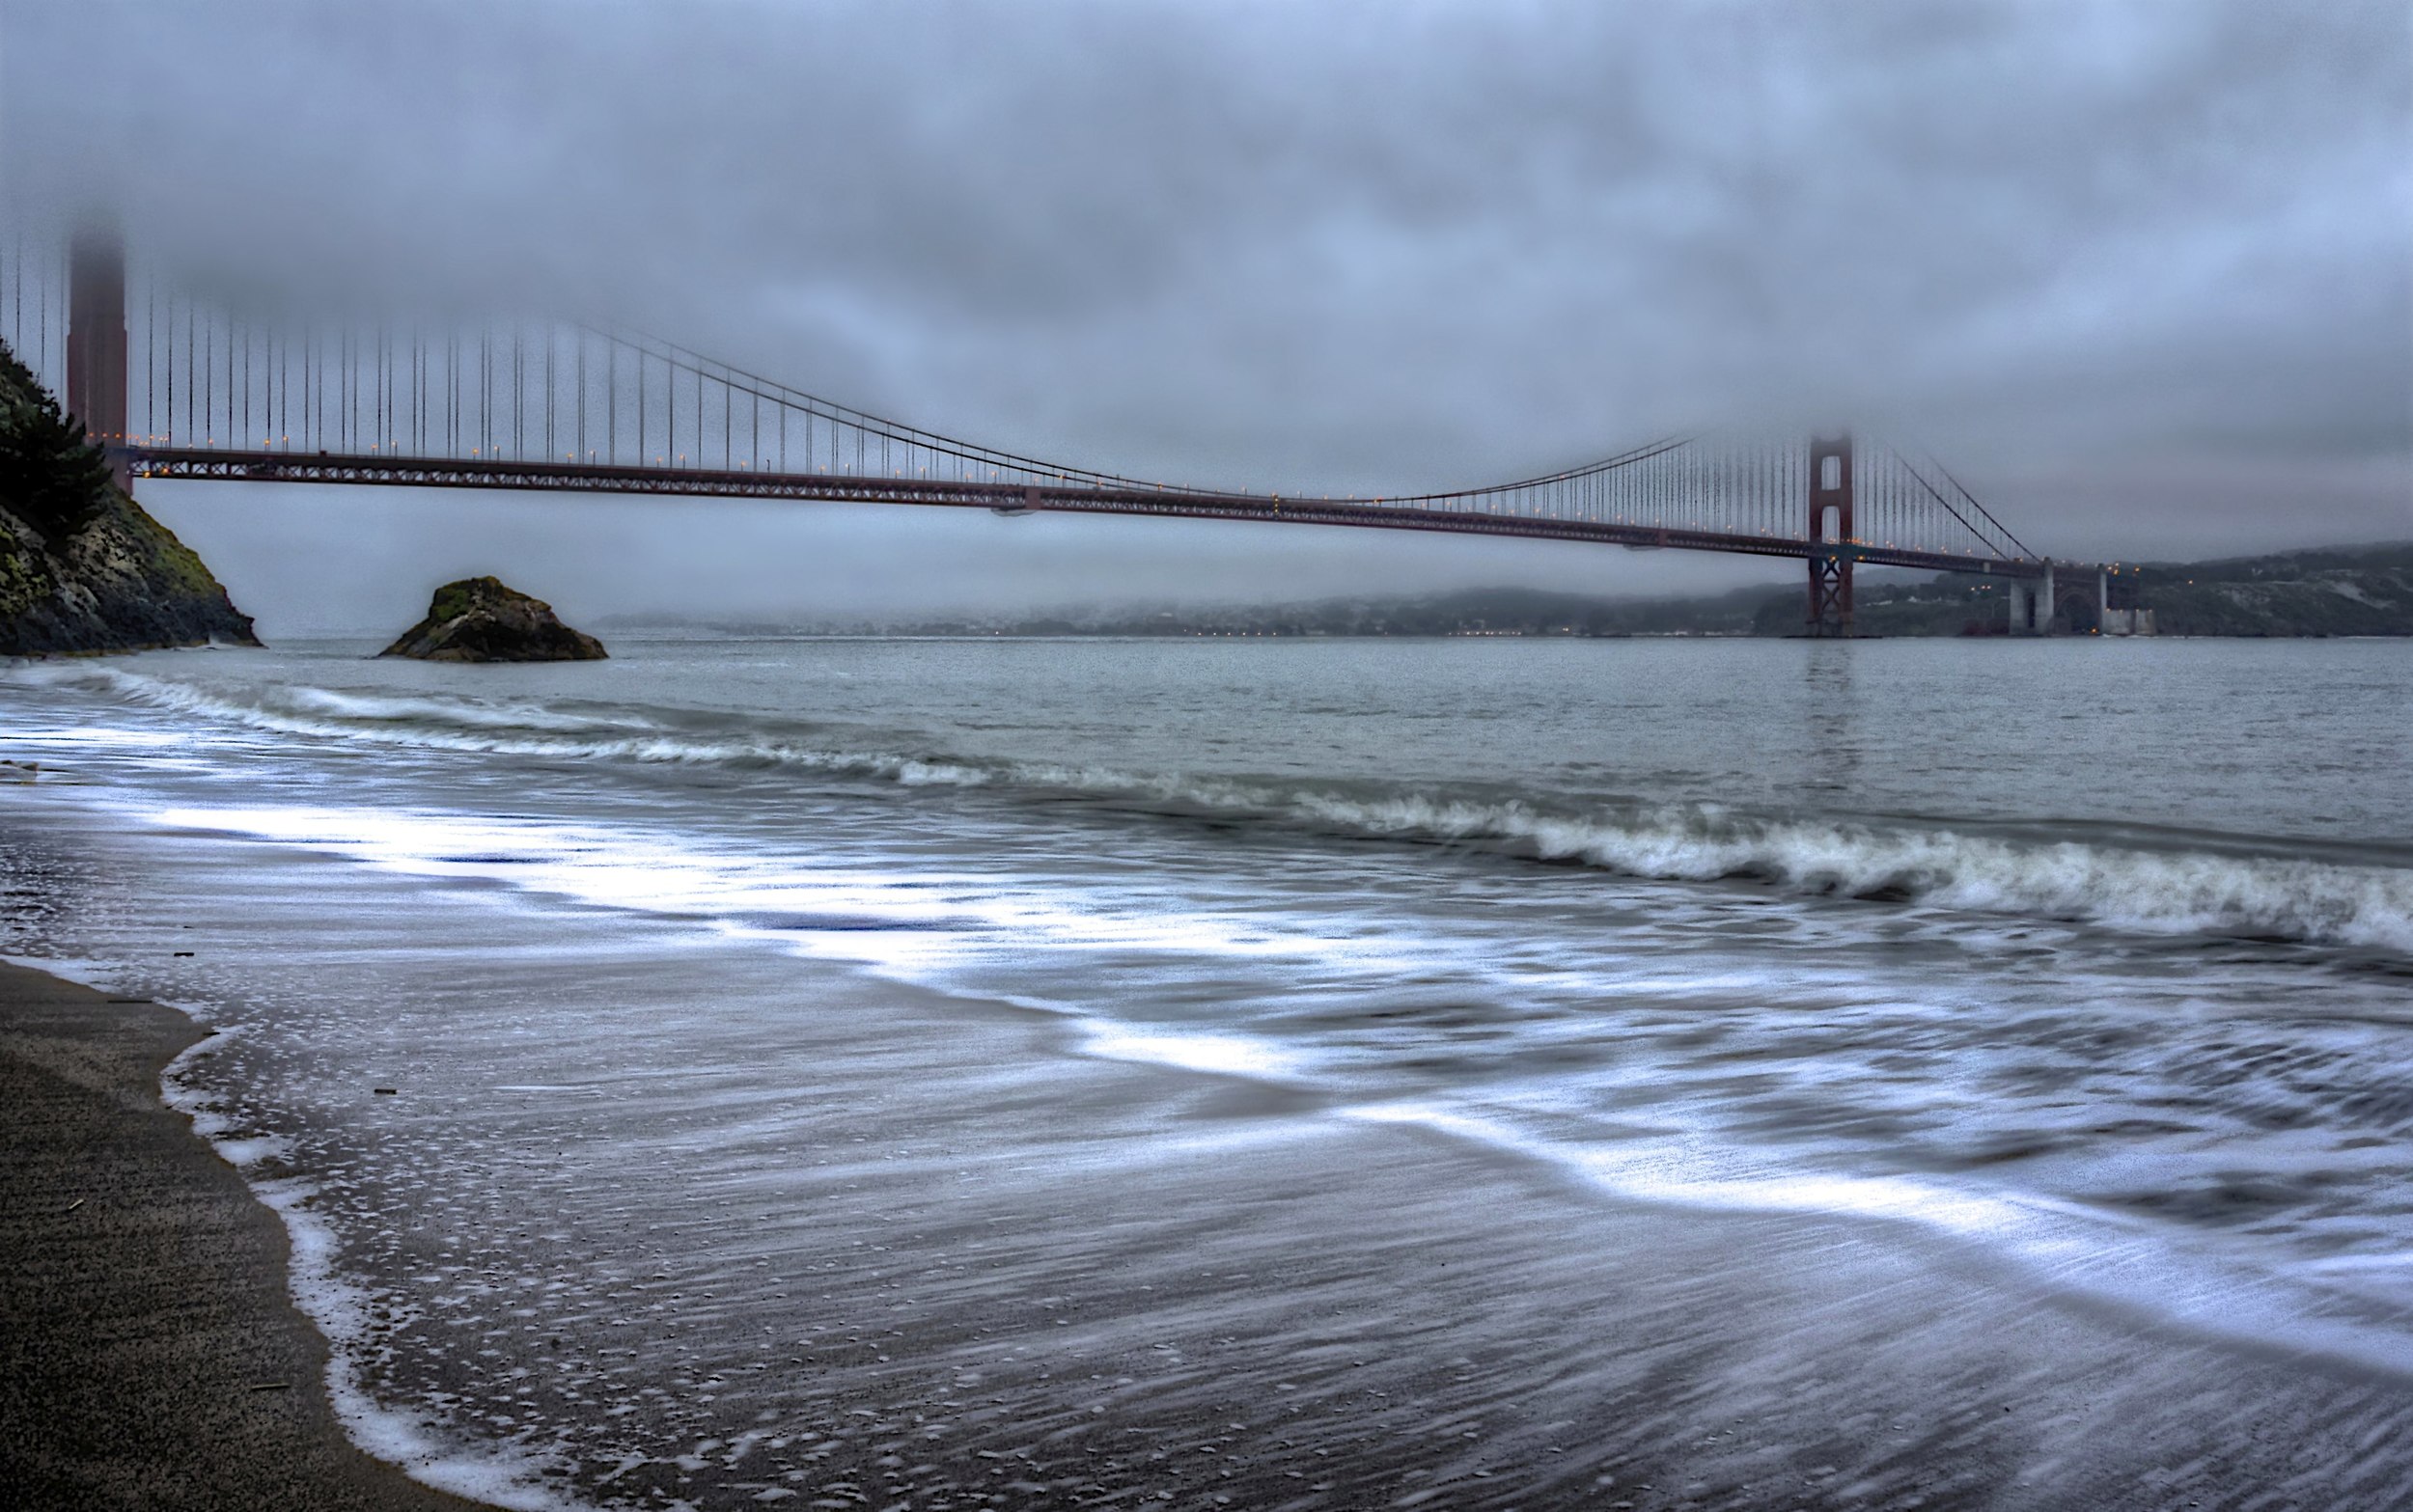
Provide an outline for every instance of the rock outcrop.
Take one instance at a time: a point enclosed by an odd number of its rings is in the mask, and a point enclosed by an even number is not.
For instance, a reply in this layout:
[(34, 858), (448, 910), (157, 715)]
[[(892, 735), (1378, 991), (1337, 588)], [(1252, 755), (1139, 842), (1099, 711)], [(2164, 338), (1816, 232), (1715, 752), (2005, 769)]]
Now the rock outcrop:
[(516, 662), (605, 659), (607, 652), (598, 641), (561, 622), (549, 605), (512, 589), (490, 575), (448, 583), (434, 591), (429, 615), (379, 654), (447, 662)]
[(104, 457), (25, 367), (0, 344), (0, 656), (138, 650), (221, 642), (256, 646), (251, 620), (235, 608), (225, 591), (197, 555), (114, 485)]

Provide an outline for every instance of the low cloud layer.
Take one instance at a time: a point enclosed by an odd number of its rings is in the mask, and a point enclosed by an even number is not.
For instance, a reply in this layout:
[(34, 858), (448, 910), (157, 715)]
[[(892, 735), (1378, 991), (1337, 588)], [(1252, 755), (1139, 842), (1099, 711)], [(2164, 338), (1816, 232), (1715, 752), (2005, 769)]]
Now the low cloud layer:
[[(12, 213), (34, 225), (100, 200), (153, 252), (267, 273), (495, 286), (596, 307), (835, 398), (998, 445), (1151, 476), (1301, 490), (1401, 491), (1531, 474), (1677, 426), (1758, 418), (1839, 420), (1918, 435), (2056, 555), (2180, 556), (2413, 533), (2413, 33), (2397, 4), (1482, 4), (279, 5), (0, 0), (0, 120)], [(1373, 563), (1422, 581), (1580, 576), (1631, 590), (1726, 580), (1736, 567), (1477, 550), (1450, 541), (1297, 543), (1254, 530), (1194, 539), (1152, 523), (1052, 522), (1049, 553), (999, 545), (1017, 525), (905, 512), (846, 521), (866, 564), (960, 538), (981, 575), (865, 572), (794, 591), (932, 605), (1096, 598), (1104, 588), (1239, 594), (1355, 590)], [(566, 522), (543, 555), (555, 574), (600, 590), (614, 571)], [(213, 535), (249, 515), (266, 543), (297, 500), (208, 504)], [(720, 509), (707, 517), (766, 543), (816, 528)], [(616, 510), (613, 552), (688, 532)], [(560, 510), (497, 503), (495, 518), (555, 520)]]

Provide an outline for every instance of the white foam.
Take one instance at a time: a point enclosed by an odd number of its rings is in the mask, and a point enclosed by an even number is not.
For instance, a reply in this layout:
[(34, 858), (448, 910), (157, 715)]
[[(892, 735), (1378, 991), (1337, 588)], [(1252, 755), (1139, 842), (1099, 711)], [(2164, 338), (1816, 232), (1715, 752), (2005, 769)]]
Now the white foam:
[(124, 969), (121, 965), (75, 957), (38, 957), (0, 952), (0, 961), (48, 975), (99, 992), (125, 995), (118, 976)]
[[(327, 851), (410, 875), (480, 878), (597, 906), (718, 919), (726, 934), (774, 940), (800, 952), (864, 964), (917, 981), (1005, 938), (1070, 950), (1136, 950), (1321, 959), (1366, 951), (1365, 944), (1297, 930), (1270, 933), (1262, 921), (1178, 906), (1122, 912), (1086, 907), (1044, 886), (1013, 887), (993, 876), (874, 875), (776, 856), (702, 850), (688, 838), (627, 826), (609, 829), (556, 821), (475, 817), (427, 811), (377, 811), (300, 806), (188, 806), (142, 811), (142, 817), (161, 827), (236, 834)], [(844, 929), (787, 928), (746, 921), (781, 914), (849, 921)]]
[[(375, 1402), (363, 1382), (363, 1362), (376, 1315), (375, 1299), (365, 1289), (343, 1278), (336, 1265), (337, 1244), (333, 1229), (312, 1210), (316, 1185), (297, 1177), (263, 1178), (247, 1170), (248, 1187), (284, 1223), (291, 1244), (289, 1281), (291, 1299), (330, 1345), (323, 1385), (339, 1420), (357, 1446), (434, 1489), (518, 1512), (580, 1512), (585, 1504), (566, 1498), (545, 1483), (543, 1472), (553, 1463), (543, 1457), (495, 1448), (472, 1449), (442, 1438), (417, 1418)], [(161, 1080), (162, 1101), (190, 1119), (195, 1131), (239, 1170), (256, 1165), (264, 1146), (282, 1149), (285, 1142), (275, 1137), (234, 1138), (228, 1119), (211, 1106), (211, 1094), (200, 1082), (200, 1053), (222, 1050), (231, 1029), (188, 1048), (164, 1068)]]
[(2179, 1231), (2051, 1197), (1947, 1184), (1896, 1174), (1849, 1174), (1787, 1167), (1776, 1158), (1681, 1134), (1585, 1143), (1539, 1137), (1519, 1128), (1512, 1116), (1432, 1102), (1393, 1102), (1342, 1109), (1337, 1115), (1360, 1121), (1416, 1126), (1517, 1154), (1566, 1171), (1604, 1194), (1628, 1201), (1709, 1211), (1850, 1219), (1910, 1225), (2009, 1261), (2050, 1288), (2075, 1294), (2209, 1337), (2321, 1357), (2413, 1377), (2413, 1337), (2401, 1331), (2399, 1309), (2257, 1266), (2234, 1251), (2216, 1254)]
[(1643, 877), (1699, 881), (1754, 876), (1791, 890), (1847, 894), (1897, 893), (1928, 905), (2058, 919), (2084, 919), (2141, 931), (2246, 933), (2413, 951), (2413, 871), (2290, 859), (2065, 843), (2023, 843), (1944, 830), (1756, 817), (1706, 805), (1664, 806), (1592, 817), (1542, 814), (1518, 804), (1483, 805), (1411, 797), (1368, 801), (1307, 793), (1293, 801), (1300, 811), (1375, 834), (1523, 841), (1543, 859), (1575, 860)]
[(1266, 1040), (1242, 1036), (1136, 1029), (1090, 1019), (1082, 1024), (1081, 1052), (1103, 1058), (1162, 1065), (1179, 1069), (1263, 1080), (1286, 1081), (1300, 1078), (1306, 1066), (1302, 1058)]

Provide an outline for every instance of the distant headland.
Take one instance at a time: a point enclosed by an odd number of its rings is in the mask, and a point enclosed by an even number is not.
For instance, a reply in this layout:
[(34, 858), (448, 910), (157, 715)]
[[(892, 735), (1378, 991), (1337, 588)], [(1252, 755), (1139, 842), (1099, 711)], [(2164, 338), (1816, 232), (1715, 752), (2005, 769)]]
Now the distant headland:
[[(1802, 634), (1802, 590), (1789, 584), (1681, 598), (1609, 597), (1504, 587), (1430, 594), (1347, 597), (1274, 606), (1114, 608), (901, 620), (708, 621), (623, 615), (600, 621), (606, 627), (662, 627), (779, 634), (1049, 637), (1783, 637)], [(2158, 635), (2250, 637), (2413, 636), (2413, 542), (2294, 551), (2207, 562), (2124, 565)], [(1955, 573), (1928, 577), (1871, 572), (1858, 584), (1858, 634), (1884, 637), (1998, 636), (2007, 628), (2002, 583)], [(2064, 622), (2063, 632), (2087, 634), (2092, 622)], [(2063, 608), (2082, 621), (2088, 605)]]

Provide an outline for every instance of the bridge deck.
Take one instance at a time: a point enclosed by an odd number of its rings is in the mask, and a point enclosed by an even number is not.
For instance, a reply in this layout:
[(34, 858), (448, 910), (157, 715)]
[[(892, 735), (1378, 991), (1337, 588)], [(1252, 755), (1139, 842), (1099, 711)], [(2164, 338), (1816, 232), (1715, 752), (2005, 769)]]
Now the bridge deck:
[(193, 448), (134, 447), (114, 450), (136, 478), (634, 494), (720, 498), (867, 503), (1255, 521), (1585, 541), (1637, 548), (1685, 549), (1800, 559), (1826, 555), (1867, 565), (2039, 579), (2048, 567), (2044, 561), (1909, 550), (1865, 541), (1819, 543), (1799, 537), (1678, 529), (1585, 519), (1384, 503), (1364, 498), (1325, 499), (1097, 485), (1084, 482), (965, 481), (839, 473), (791, 473), (385, 455)]

